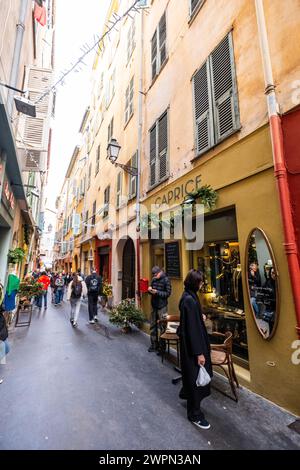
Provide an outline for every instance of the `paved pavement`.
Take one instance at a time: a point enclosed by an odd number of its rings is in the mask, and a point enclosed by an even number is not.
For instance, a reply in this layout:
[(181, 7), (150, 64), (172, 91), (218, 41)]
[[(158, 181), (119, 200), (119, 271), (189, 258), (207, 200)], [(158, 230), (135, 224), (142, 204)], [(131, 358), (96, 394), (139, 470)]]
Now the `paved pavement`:
[[(214, 389), (211, 397), (205, 400), (203, 407), (212, 426), (209, 431), (199, 430), (186, 420), (185, 403), (178, 398), (179, 385), (174, 385), (170, 382), (176, 373), (168, 362), (162, 364), (160, 358), (147, 352), (148, 338), (138, 330), (127, 336), (108, 323), (107, 317), (101, 313), (100, 322), (108, 326), (109, 338), (105, 334), (104, 328), (87, 325), (87, 305), (82, 306), (78, 329), (74, 331), (68, 320), (69, 307), (65, 302), (62, 307), (55, 308), (51, 305), (47, 312), (35, 313), (30, 328), (17, 328), (10, 335), (12, 348), (5, 366), (0, 366), (0, 375), (5, 377), (0, 389), (1, 404), (0, 423), (0, 449), (85, 449), (89, 450), (126, 449), (144, 449), (149, 450), (164, 449), (300, 449), (300, 435), (286, 427), (296, 419), (295, 417), (244, 389), (240, 391), (240, 399), (238, 405)], [(224, 386), (222, 379), (217, 379), (219, 385)]]

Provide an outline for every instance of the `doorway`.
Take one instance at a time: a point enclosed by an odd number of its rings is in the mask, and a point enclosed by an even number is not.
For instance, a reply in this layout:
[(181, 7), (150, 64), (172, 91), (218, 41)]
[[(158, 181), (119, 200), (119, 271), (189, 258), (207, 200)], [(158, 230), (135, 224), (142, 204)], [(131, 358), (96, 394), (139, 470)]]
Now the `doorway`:
[(122, 266), (123, 266), (122, 289), (122, 299), (131, 298), (135, 298), (135, 250), (134, 243), (130, 237), (126, 242), (123, 251), (123, 261)]
[(110, 282), (109, 264), (110, 262), (110, 247), (101, 247), (98, 249), (99, 261), (99, 273), (103, 280)]

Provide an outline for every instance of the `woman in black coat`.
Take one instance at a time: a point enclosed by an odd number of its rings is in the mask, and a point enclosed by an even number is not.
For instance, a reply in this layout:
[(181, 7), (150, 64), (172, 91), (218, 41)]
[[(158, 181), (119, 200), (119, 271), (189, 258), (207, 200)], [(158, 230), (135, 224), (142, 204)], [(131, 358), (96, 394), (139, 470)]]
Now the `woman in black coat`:
[(210, 344), (203, 318), (201, 305), (197, 295), (197, 293), (203, 282), (203, 274), (199, 271), (191, 270), (184, 281), (185, 289), (179, 304), (180, 314), (180, 325), (178, 333), (180, 338), (180, 348), (181, 364), (183, 387), (184, 394), (187, 399), (187, 415), (189, 420), (202, 429), (209, 429), (210, 425), (207, 421), (200, 407), (201, 401), (210, 394), (210, 384), (203, 387), (197, 387), (196, 382), (200, 365), (204, 366), (211, 377), (213, 376), (210, 354)]

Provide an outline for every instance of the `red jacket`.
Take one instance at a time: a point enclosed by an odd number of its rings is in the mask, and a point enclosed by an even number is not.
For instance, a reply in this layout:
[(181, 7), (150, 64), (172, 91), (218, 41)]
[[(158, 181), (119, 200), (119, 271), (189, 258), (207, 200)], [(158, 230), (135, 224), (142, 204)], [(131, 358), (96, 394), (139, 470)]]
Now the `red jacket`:
[(47, 291), (50, 284), (50, 280), (48, 276), (47, 275), (43, 275), (38, 278), (38, 282), (43, 285), (43, 289)]

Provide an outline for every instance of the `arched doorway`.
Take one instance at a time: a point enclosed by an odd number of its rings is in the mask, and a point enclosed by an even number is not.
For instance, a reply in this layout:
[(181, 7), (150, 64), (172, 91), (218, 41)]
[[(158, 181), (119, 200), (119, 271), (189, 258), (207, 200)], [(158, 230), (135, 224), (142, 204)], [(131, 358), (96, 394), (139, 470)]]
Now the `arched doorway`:
[(126, 242), (123, 251), (123, 261), (122, 266), (123, 270), (122, 285), (122, 299), (131, 298), (135, 298), (135, 250), (134, 243), (130, 237)]

